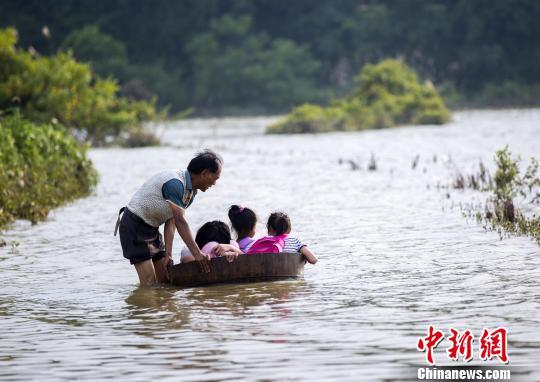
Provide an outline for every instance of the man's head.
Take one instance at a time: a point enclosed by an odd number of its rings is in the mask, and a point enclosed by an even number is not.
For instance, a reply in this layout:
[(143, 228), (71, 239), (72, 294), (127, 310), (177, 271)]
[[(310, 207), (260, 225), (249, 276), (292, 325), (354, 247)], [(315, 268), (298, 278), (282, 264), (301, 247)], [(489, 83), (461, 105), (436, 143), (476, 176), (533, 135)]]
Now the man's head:
[(193, 188), (204, 192), (209, 188), (213, 186), (219, 178), (221, 173), (223, 162), (222, 158), (216, 153), (207, 149), (197, 154), (190, 162), (187, 168), (191, 176), (192, 184)]

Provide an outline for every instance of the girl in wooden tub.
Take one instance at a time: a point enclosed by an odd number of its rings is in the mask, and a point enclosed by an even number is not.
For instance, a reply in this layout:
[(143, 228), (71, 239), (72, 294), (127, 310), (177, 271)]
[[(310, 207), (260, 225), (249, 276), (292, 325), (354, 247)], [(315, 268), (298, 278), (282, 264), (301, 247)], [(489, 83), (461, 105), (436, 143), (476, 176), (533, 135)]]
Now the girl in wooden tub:
[[(231, 234), (229, 228), (224, 222), (218, 221), (212, 221), (206, 223), (200, 227), (196, 234), (195, 241), (198, 246), (204, 254), (208, 254), (212, 258), (220, 256), (225, 256), (229, 262), (232, 262), (238, 255), (243, 253), (239, 248), (238, 243), (231, 239)], [(185, 263), (195, 261), (194, 257), (186, 247), (184, 247), (181, 252), (181, 263)]]
[(280, 212), (274, 212), (269, 217), (267, 224), (268, 236), (259, 239), (253, 243), (246, 253), (250, 254), (253, 253), (279, 252), (290, 253), (301, 253), (309, 263), (314, 264), (316, 263), (318, 259), (304, 243), (296, 237), (290, 236), (292, 225), (289, 217), (286, 213)]
[(229, 209), (228, 214), (233, 230), (236, 232), (238, 245), (242, 252), (246, 253), (255, 241), (254, 236), (256, 235), (257, 215), (253, 210), (247, 207), (236, 205), (232, 205)]

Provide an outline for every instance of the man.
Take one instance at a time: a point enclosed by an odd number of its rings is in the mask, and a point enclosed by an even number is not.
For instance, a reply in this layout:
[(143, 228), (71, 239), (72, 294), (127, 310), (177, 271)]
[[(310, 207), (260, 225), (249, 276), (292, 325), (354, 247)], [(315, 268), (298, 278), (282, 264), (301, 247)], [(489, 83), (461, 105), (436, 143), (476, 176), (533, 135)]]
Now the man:
[[(215, 184), (221, 173), (223, 162), (219, 155), (210, 150), (205, 150), (194, 157), (190, 162), (186, 171), (178, 170), (171, 170), (163, 171), (153, 176), (140, 187), (126, 207), (120, 209), (120, 214), (124, 212), (116, 227), (115, 232), (119, 229), (123, 255), (135, 266), (141, 285), (153, 285), (157, 282), (168, 282), (167, 264), (172, 260), (172, 249), (175, 227), (189, 250), (200, 263), (203, 271), (209, 272), (209, 256), (202, 253), (195, 242), (188, 224), (185, 218), (185, 210), (191, 205), (198, 190), (204, 192)], [(158, 229), (164, 223), (164, 243)]]

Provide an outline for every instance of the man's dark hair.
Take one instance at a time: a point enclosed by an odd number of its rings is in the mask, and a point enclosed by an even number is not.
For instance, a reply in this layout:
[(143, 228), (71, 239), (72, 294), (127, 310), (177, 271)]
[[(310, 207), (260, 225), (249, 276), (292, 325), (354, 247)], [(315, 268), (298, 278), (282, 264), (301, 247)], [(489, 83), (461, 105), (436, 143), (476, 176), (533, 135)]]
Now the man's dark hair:
[(276, 237), (285, 233), (289, 230), (291, 226), (291, 222), (289, 217), (286, 213), (280, 212), (274, 212), (269, 216), (267, 224), (267, 228), (272, 228), (275, 232)]
[(190, 162), (187, 168), (188, 171), (193, 174), (200, 174), (204, 170), (208, 170), (213, 173), (217, 172), (219, 167), (223, 165), (223, 161), (220, 155), (211, 150), (207, 149), (206, 150), (199, 152)]
[(215, 241), (221, 244), (230, 244), (231, 239), (231, 235), (229, 227), (223, 222), (219, 221), (211, 221), (206, 223), (201, 226), (197, 232), (195, 239), (196, 244), (198, 245), (201, 250), (204, 245), (212, 241)]

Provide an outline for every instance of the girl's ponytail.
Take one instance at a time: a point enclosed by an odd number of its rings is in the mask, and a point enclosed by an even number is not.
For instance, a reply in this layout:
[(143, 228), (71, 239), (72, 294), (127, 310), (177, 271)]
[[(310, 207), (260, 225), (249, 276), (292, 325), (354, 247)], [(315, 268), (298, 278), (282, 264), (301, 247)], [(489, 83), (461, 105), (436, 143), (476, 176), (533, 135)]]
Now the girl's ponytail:
[(231, 222), (232, 228), (236, 231), (239, 240), (249, 235), (255, 227), (257, 222), (257, 217), (254, 211), (249, 208), (237, 205), (233, 205), (229, 208), (228, 215)]

